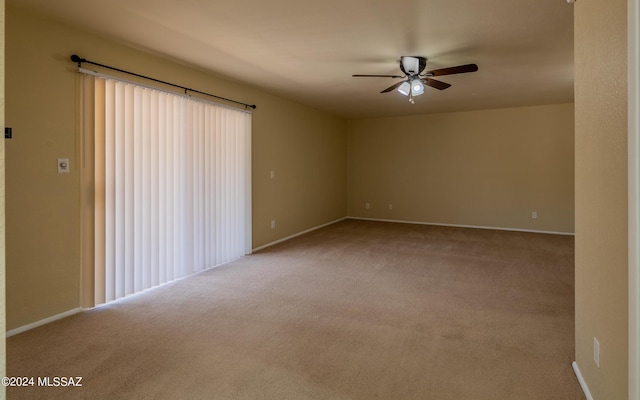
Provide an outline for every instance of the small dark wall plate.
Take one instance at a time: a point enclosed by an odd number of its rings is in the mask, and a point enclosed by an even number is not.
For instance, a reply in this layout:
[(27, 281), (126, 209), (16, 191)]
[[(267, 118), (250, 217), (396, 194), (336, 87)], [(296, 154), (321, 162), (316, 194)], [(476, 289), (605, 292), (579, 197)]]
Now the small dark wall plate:
[(5, 139), (11, 139), (12, 137), (12, 128), (8, 127), (5, 127)]

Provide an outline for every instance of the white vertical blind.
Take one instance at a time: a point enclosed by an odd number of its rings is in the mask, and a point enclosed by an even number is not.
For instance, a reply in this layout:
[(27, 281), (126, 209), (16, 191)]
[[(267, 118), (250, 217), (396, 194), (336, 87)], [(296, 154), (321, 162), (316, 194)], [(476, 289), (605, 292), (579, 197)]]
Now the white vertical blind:
[(95, 304), (102, 304), (235, 259), (250, 252), (250, 153), (251, 113), (116, 80), (94, 77), (95, 113)]

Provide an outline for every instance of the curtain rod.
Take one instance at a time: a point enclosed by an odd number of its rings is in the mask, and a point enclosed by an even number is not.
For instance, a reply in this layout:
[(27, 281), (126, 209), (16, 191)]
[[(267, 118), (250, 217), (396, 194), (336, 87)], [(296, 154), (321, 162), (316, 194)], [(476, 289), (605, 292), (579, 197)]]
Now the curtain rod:
[(249, 108), (256, 109), (256, 105), (252, 105), (222, 97), (208, 93), (196, 90), (179, 85), (164, 81), (139, 74), (117, 68), (105, 65), (87, 60), (80, 57), (74, 54), (70, 57), (71, 61), (76, 62), (79, 68), (82, 68), (82, 63), (86, 63), (94, 65), (134, 76), (153, 81), (178, 88), (183, 89), (186, 93), (187, 91), (196, 93), (212, 97), (237, 104), (245, 106), (245, 108)]

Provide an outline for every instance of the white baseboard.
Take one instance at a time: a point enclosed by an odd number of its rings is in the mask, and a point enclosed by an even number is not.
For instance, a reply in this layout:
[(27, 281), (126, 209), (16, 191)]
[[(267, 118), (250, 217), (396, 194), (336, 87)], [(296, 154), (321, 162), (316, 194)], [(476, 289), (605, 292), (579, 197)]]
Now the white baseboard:
[(576, 361), (575, 360), (572, 364), (573, 369), (576, 376), (585, 395), (587, 400), (594, 400), (586, 383), (581, 373)]
[(522, 232), (532, 233), (551, 234), (558, 235), (575, 236), (575, 233), (569, 232), (544, 231), (540, 230), (534, 230), (511, 228), (499, 227), (481, 226), (471, 225), (451, 224), (437, 223), (414, 221), (380, 219), (348, 216), (346, 219), (362, 220), (371, 221), (383, 222), (400, 223), (422, 225), (439, 226), (463, 228), (483, 229)]
[(284, 238), (278, 240), (264, 245), (253, 249), (252, 252), (255, 252), (277, 244), (305, 234), (342, 221), (349, 217), (344, 217), (339, 219), (338, 219), (306, 230)]
[(34, 322), (12, 330), (6, 332), (6, 337), (10, 337), (41, 326), (73, 315), (81, 312), (84, 310), (81, 308), (76, 308), (44, 319)]

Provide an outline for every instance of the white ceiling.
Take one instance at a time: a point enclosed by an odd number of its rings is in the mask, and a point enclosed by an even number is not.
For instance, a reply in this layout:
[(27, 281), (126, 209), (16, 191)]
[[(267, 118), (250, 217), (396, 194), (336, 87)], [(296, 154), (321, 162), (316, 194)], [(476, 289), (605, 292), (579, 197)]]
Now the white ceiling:
[[(357, 118), (432, 113), (573, 102), (573, 6), (564, 0), (390, 0), (115, 0), (103, 1), (79, 0), (7, 0), (8, 4), (19, 6), (185, 63), (203, 69), (254, 85), (274, 94), (347, 118)], [(430, 88), (412, 104), (396, 91), (384, 94), (378, 92), (398, 81), (391, 78), (352, 78), (351, 74), (399, 74), (398, 61), (401, 55), (416, 55), (428, 57), (427, 70), (472, 63), (479, 65), (479, 72), (437, 78), (454, 85), (443, 91)], [(134, 66), (118, 66), (138, 72)], [(108, 64), (108, 60), (88, 59)]]

